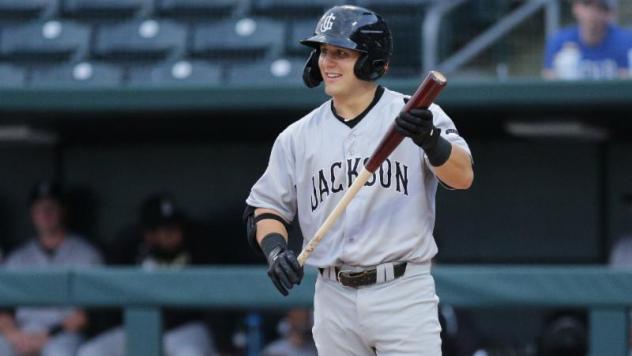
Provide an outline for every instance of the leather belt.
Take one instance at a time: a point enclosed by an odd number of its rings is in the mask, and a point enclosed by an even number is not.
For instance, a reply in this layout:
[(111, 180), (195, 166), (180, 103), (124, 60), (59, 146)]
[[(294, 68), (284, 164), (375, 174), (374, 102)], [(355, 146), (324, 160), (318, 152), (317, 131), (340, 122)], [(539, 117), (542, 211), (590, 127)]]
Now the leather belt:
[[(378, 267), (371, 267), (361, 271), (342, 271), (339, 267), (335, 267), (335, 272), (336, 280), (345, 286), (355, 288), (375, 284), (378, 282)], [(406, 270), (407, 262), (393, 263), (393, 278), (381, 278), (381, 281), (387, 281), (399, 278), (399, 277), (403, 276)], [(319, 268), (321, 275), (323, 275), (325, 268)]]

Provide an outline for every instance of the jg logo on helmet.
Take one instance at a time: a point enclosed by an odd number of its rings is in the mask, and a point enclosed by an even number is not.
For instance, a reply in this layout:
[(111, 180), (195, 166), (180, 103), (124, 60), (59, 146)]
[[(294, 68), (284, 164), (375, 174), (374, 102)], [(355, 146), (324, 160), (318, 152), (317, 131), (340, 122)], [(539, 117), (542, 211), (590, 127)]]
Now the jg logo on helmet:
[(320, 29), (321, 32), (325, 32), (333, 28), (333, 20), (335, 20), (336, 16), (335, 18), (334, 14), (330, 13), (324, 20), (325, 21), (322, 21)]

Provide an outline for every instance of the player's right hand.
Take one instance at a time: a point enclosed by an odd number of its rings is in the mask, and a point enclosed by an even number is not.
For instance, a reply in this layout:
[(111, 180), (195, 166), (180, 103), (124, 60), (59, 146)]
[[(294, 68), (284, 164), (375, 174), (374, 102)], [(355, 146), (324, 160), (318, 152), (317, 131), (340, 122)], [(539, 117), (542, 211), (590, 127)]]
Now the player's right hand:
[(268, 274), (275, 286), (282, 295), (286, 296), (289, 294), (289, 290), (295, 285), (299, 285), (303, 277), (303, 268), (298, 262), (297, 257), (293, 251), (282, 248), (279, 249), (268, 256), (269, 269), (268, 267)]

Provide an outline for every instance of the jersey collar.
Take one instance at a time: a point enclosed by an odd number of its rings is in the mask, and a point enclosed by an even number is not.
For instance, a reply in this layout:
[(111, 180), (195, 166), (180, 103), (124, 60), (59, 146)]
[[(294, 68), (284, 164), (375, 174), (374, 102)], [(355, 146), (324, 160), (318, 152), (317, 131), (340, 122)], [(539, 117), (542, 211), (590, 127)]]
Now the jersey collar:
[(355, 127), (368, 113), (377, 103), (380, 99), (384, 92), (384, 87), (378, 86), (375, 93), (373, 100), (365, 110), (353, 119), (347, 121), (342, 117), (338, 115), (333, 104), (333, 99), (330, 105), (333, 115), (340, 121), (346, 125), (351, 128)]

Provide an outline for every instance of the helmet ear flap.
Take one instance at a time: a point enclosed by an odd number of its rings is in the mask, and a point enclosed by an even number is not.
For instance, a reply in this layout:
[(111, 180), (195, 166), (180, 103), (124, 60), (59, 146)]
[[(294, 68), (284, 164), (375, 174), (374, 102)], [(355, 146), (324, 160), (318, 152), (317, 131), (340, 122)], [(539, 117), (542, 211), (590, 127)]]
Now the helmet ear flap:
[(387, 65), (386, 61), (382, 59), (372, 59), (370, 55), (364, 53), (357, 61), (354, 67), (354, 72), (357, 77), (362, 80), (369, 81), (373, 81), (378, 79), (385, 73)]
[(303, 72), (303, 80), (305, 84), (308, 88), (313, 88), (317, 86), (321, 83), (323, 79), (318, 65), (318, 61), (320, 54), (320, 49), (314, 49), (310, 54), (305, 64)]
[(368, 78), (370, 77), (370, 69), (367, 65), (368, 55), (364, 54), (358, 58), (358, 59), (355, 64), (354, 69), (354, 73), (358, 79), (367, 81), (372, 79)]

